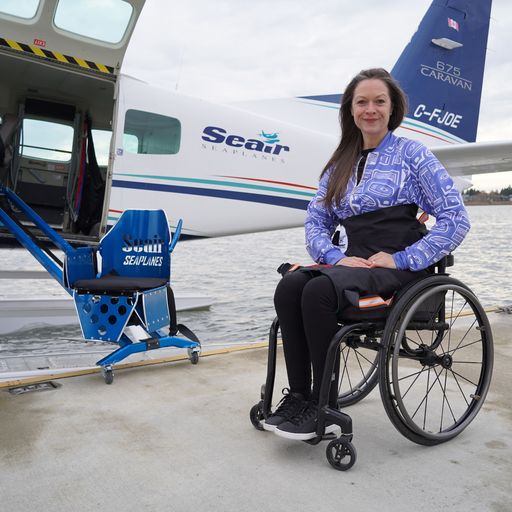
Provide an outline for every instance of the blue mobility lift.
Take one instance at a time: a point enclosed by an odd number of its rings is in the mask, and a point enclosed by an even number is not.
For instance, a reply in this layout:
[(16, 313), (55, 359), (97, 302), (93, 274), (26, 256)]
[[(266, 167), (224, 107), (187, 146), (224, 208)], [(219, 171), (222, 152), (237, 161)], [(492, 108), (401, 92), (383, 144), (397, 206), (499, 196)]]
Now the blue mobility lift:
[[(201, 345), (193, 332), (182, 324), (177, 324), (174, 297), (170, 284), (171, 254), (179, 238), (182, 225), (181, 218), (172, 239), (165, 212), (161, 210), (126, 210), (115, 225), (101, 240), (97, 249), (90, 247), (73, 247), (65, 240), (11, 190), (0, 184), (0, 221), (61, 285), (74, 299), (83, 335), (86, 340), (117, 343), (120, 347), (96, 363), (101, 367), (106, 384), (113, 383), (114, 374), (112, 365), (132, 354), (165, 347), (185, 347), (193, 364), (198, 363)], [(64, 252), (64, 263), (23, 226), (16, 216), (16, 212), (20, 212), (36, 226), (52, 243), (56, 248)]]

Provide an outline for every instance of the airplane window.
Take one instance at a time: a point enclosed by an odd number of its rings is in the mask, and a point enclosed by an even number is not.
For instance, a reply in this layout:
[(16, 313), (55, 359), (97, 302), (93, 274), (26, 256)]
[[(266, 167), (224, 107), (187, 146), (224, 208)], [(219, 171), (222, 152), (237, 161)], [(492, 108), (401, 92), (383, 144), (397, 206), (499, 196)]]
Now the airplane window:
[(23, 156), (55, 161), (67, 162), (71, 159), (74, 129), (70, 126), (57, 123), (25, 118), (23, 122), (22, 141), (21, 148)]
[(10, 15), (26, 19), (30, 19), (34, 17), (38, 9), (39, 3), (40, 5), (40, 0), (25, 0), (21, 2), (18, 0), (2, 0), (0, 8), (0, 13), (4, 13)]
[(115, 44), (121, 41), (125, 33), (133, 12), (133, 8), (129, 3), (122, 0), (101, 0), (101, 11), (98, 15), (98, 0), (59, 0), (55, 13), (54, 20), (55, 25), (60, 28), (78, 35), (84, 36), (104, 42)]
[(143, 154), (174, 154), (178, 153), (180, 147), (181, 133), (181, 124), (179, 120), (168, 116), (130, 109), (126, 112), (123, 142), (124, 150), (130, 153)]
[(126, 151), (130, 153), (134, 153), (137, 154), (138, 152), (139, 142), (137, 136), (136, 136), (132, 134), (124, 133), (123, 136), (123, 146)]

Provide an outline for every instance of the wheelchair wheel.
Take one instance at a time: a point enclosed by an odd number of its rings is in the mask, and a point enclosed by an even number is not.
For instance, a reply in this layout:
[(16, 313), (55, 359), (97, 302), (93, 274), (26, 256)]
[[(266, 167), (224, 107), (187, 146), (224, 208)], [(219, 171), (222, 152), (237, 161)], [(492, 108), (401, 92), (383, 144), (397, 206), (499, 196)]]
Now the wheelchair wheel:
[(355, 404), (367, 396), (375, 387), (378, 383), (378, 352), (375, 347), (368, 344), (376, 342), (374, 341), (363, 340), (360, 336), (353, 336), (349, 335), (343, 343), (341, 343), (338, 356), (340, 367), (339, 374), (338, 403), (339, 407), (346, 407)]
[(481, 408), (490, 385), (493, 362), (492, 333), (486, 314), (474, 294), (461, 282), (446, 276), (431, 276), (421, 281), (405, 293), (393, 308), (387, 322), (383, 337), (384, 347), (379, 356), (379, 377), (381, 397), (386, 411), (394, 426), (408, 439), (421, 445), (435, 445), (453, 438), (468, 426)]
[(258, 430), (262, 431), (264, 430), (263, 423), (264, 417), (262, 409), (262, 402), (254, 405), (250, 410), (250, 420), (253, 426)]
[(341, 438), (331, 440), (326, 449), (326, 456), (328, 461), (335, 470), (345, 471), (351, 468), (356, 463), (357, 455), (355, 448), (351, 442)]

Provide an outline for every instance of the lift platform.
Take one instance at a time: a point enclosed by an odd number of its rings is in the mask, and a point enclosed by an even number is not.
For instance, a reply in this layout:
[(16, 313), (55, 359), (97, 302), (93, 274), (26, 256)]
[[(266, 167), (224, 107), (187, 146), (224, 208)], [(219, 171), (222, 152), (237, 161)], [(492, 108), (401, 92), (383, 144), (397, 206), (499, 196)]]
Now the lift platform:
[[(174, 295), (170, 284), (171, 266), (171, 255), (180, 237), (182, 219), (178, 222), (174, 235), (171, 234), (165, 212), (161, 210), (126, 210), (115, 225), (101, 240), (97, 247), (74, 247), (63, 238), (9, 188), (0, 185), (0, 221), (66, 291), (72, 296), (84, 339), (91, 341), (119, 344), (119, 348), (95, 363), (100, 366), (106, 383), (111, 384), (114, 378), (113, 365), (133, 354), (166, 347), (178, 347), (187, 349), (190, 361), (194, 364), (198, 362), (202, 344), (195, 334), (185, 326), (177, 323)], [(41, 243), (21, 221), (20, 217), (29, 220), (52, 244)], [(63, 260), (56, 254), (56, 250), (63, 251)]]

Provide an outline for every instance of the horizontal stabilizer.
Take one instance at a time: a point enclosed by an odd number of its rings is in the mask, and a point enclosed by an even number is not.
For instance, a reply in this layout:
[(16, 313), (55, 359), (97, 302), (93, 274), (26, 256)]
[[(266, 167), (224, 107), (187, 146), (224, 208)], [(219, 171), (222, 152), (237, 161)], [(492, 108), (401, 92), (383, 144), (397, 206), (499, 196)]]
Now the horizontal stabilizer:
[(470, 143), (435, 147), (429, 148), (443, 164), (452, 176), (467, 176), (472, 175), (511, 171), (512, 169), (512, 141), (505, 141), (506, 142)]

